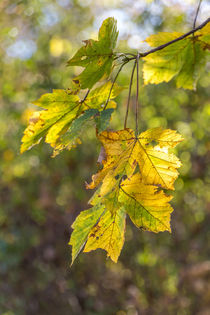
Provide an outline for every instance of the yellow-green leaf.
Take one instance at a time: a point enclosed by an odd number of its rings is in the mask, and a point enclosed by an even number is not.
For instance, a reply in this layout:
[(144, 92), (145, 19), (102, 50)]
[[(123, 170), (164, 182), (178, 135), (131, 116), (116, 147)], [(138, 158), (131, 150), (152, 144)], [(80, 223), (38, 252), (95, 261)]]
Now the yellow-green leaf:
[[(67, 90), (53, 90), (53, 93), (44, 94), (40, 99), (32, 103), (45, 109), (43, 110), (34, 112), (30, 118), (29, 125), (24, 132), (23, 139), (22, 137), (21, 153), (29, 149), (36, 144), (45, 136), (45, 141), (51, 145), (54, 149), (54, 155), (55, 155), (65, 148), (70, 148), (78, 142), (74, 140), (77, 138), (75, 131), (78, 130), (78, 137), (79, 135), (79, 129), (74, 126), (73, 129), (73, 134), (68, 133), (67, 137), (63, 136), (69, 129), (73, 121), (82, 115), (86, 110), (93, 109), (97, 110), (91, 116), (102, 110), (107, 100), (112, 83), (108, 82), (103, 85), (91, 91), (85, 100), (80, 100), (80, 98), (71, 91)], [(114, 84), (107, 108), (115, 108), (116, 104), (112, 99), (118, 95), (122, 89), (116, 84)], [(89, 119), (89, 114), (82, 118), (81, 119), (85, 118)], [(78, 126), (80, 124), (80, 120), (77, 123)], [(70, 141), (66, 140), (70, 139)]]
[(118, 24), (114, 18), (109, 18), (104, 20), (99, 32), (98, 36), (98, 40), (92, 40), (92, 39), (84, 41), (85, 45), (77, 51), (77, 52), (68, 62), (68, 66), (81, 66), (85, 68), (83, 71), (75, 80), (79, 82), (82, 89), (90, 88), (103, 77), (107, 77), (110, 74), (114, 57), (113, 50), (115, 48), (118, 35), (117, 28), (116, 24)]
[(81, 143), (80, 136), (83, 132), (84, 133), (89, 124), (93, 121), (93, 117), (97, 114), (98, 116), (100, 112), (96, 109), (91, 108), (87, 110), (76, 119), (73, 121), (68, 131), (59, 137), (53, 146), (54, 148), (53, 157), (54, 157), (58, 154), (65, 149), (71, 150), (72, 147), (76, 147), (76, 145)]
[[(205, 58), (206, 54), (205, 50), (209, 47), (209, 22), (205, 28), (197, 33), (172, 44), (143, 58), (144, 59), (143, 70), (144, 84), (152, 83), (157, 84), (163, 82), (168, 82), (174, 77), (178, 88), (182, 87), (188, 89), (195, 89), (197, 81), (201, 72), (205, 65)], [(166, 33), (162, 32), (155, 35), (152, 35), (145, 40), (150, 46), (155, 47), (162, 45), (183, 35), (182, 33)]]
[(158, 191), (158, 187), (154, 185), (148, 185), (143, 183), (140, 173), (135, 173), (132, 177), (127, 179), (121, 183), (120, 188), (119, 202), (123, 204), (127, 213), (133, 222), (136, 226), (148, 231), (155, 232), (167, 231), (171, 232), (170, 221), (170, 215), (173, 210), (169, 203), (173, 196), (167, 196), (162, 190)]
[(154, 232), (171, 231), (170, 222), (170, 215), (173, 210), (169, 203), (173, 196), (165, 194), (164, 189), (174, 189), (174, 182), (178, 175), (177, 169), (182, 164), (174, 154), (167, 151), (175, 146), (184, 139), (175, 131), (168, 129), (154, 128), (146, 131), (137, 136), (132, 129), (126, 129), (118, 131), (104, 131), (97, 135), (103, 146), (102, 154), (103, 158), (102, 163), (103, 167), (97, 174), (93, 175), (91, 184), (87, 184), (87, 188), (92, 188), (99, 187), (89, 202), (94, 207), (103, 207), (104, 212), (96, 224), (91, 227), (84, 250), (86, 252), (100, 248), (105, 249), (112, 260), (116, 263), (121, 251), (124, 241), (125, 218), (127, 213), (135, 225), (144, 230)]
[(29, 125), (24, 132), (23, 139), (22, 137), (21, 153), (29, 149), (34, 145), (39, 143), (43, 136), (47, 135), (46, 142), (50, 143), (55, 141), (58, 136), (59, 132), (79, 114), (83, 109), (83, 105), (79, 103), (79, 97), (76, 95), (70, 95), (64, 90), (53, 90), (53, 93), (49, 93), (44, 95), (38, 100), (33, 103), (45, 109), (41, 111), (33, 113), (29, 121)]
[(88, 252), (99, 248), (103, 249), (107, 252), (107, 256), (111, 258), (115, 262), (117, 262), (119, 256), (124, 243), (125, 221), (125, 216), (126, 218), (125, 212), (123, 208), (117, 208), (114, 214), (107, 210), (96, 225), (92, 228), (88, 236), (88, 239), (83, 252)]
[(105, 176), (107, 180), (102, 183), (101, 194), (104, 195), (112, 189), (118, 175), (122, 176), (126, 175), (128, 177), (132, 175), (138, 165), (144, 183), (153, 185), (157, 185), (167, 189), (174, 189), (173, 184), (178, 175), (177, 168), (181, 166), (179, 159), (172, 153), (167, 152), (184, 139), (174, 131), (169, 129), (165, 130), (161, 128), (154, 128), (142, 133), (136, 138), (133, 130), (129, 129), (113, 132), (104, 131), (98, 136), (106, 152), (106, 160), (103, 161), (103, 169), (92, 177), (92, 182), (86, 187), (92, 189), (99, 185), (104, 180)]
[(71, 235), (71, 238), (68, 245), (72, 245), (72, 264), (82, 249), (86, 241), (91, 229), (95, 226), (100, 218), (104, 211), (104, 207), (99, 205), (96, 206), (91, 208), (87, 210), (81, 212), (77, 217), (72, 226), (73, 231)]

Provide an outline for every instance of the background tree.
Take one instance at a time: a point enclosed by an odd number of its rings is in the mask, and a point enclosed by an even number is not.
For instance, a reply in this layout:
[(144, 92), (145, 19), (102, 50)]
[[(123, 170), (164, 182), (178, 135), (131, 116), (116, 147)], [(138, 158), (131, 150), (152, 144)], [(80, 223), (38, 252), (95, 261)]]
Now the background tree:
[[(209, 265), (207, 247), (209, 240), (208, 226), (209, 214), (209, 99), (209, 78), (206, 71), (202, 75), (196, 92), (176, 89), (174, 82), (157, 86), (150, 85), (139, 93), (142, 109), (142, 129), (161, 126), (176, 129), (187, 139), (179, 147), (179, 155), (184, 165), (180, 170), (182, 176), (176, 183), (176, 193), (173, 201), (176, 211), (173, 215), (173, 235), (142, 233), (129, 226), (126, 236), (127, 241), (119, 263), (115, 265), (108, 261), (104, 264), (104, 254), (99, 251), (79, 258), (79, 262), (69, 271), (70, 250), (66, 247), (69, 237), (69, 226), (80, 210), (84, 209), (89, 196), (80, 182), (90, 179), (90, 169), (94, 172), (96, 145), (94, 133), (88, 132), (82, 146), (70, 153), (66, 152), (54, 159), (50, 159), (51, 152), (46, 145), (28, 152), (21, 157), (18, 153), (21, 134), (26, 125), (29, 114), (34, 107), (30, 104), (25, 111), (26, 104), (53, 88), (68, 87), (71, 77), (79, 72), (77, 69), (65, 69), (65, 62), (76, 50), (82, 39), (90, 38), (105, 17), (114, 15), (118, 20), (121, 36), (119, 51), (143, 49), (140, 42), (150, 34), (159, 31), (187, 31), (192, 28), (197, 4), (180, 3), (175, 1), (170, 3), (156, 1), (149, 3), (127, 1), (111, 2), (96, 2), (91, 6), (89, 2), (51, 1), (46, 2), (18, 1), (1, 1), (1, 70), (0, 85), (2, 89), (1, 98), (1, 131), (0, 148), (2, 156), (1, 169), (1, 199), (0, 222), (1, 226), (0, 255), (1, 262), (0, 309), (3, 314), (10, 311), (16, 314), (61, 314), (97, 313), (101, 314), (126, 313), (158, 314), (164, 312), (186, 314), (198, 313), (203, 314), (208, 310), (208, 285)], [(122, 95), (118, 100), (122, 109), (115, 114), (112, 122), (114, 129), (121, 129), (127, 99)], [(209, 4), (203, 0), (197, 23), (201, 22), (207, 18)], [(127, 75), (124, 71), (118, 79), (122, 86), (129, 83)], [(135, 124), (135, 114), (129, 118), (129, 124)]]

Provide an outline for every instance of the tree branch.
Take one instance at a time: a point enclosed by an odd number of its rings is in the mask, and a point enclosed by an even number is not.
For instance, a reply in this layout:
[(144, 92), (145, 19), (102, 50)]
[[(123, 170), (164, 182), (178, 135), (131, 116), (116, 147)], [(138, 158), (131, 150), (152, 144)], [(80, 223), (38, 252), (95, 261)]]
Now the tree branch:
[[(139, 57), (145, 57), (150, 54), (163, 49), (168, 46), (183, 39), (192, 34), (193, 34), (204, 27), (204, 26), (210, 22), (210, 18), (207, 19), (207, 20), (202, 23), (202, 24), (188, 32), (177, 38), (164, 44), (150, 50), (146, 52), (142, 53), (138, 53), (139, 55)], [(136, 56), (128, 59), (131, 60), (136, 59)]]

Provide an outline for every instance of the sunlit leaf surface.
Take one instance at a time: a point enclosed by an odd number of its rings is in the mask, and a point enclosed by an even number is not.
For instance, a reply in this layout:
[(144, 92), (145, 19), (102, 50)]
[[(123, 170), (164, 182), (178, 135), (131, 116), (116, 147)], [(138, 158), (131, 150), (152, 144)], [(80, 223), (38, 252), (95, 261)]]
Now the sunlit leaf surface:
[[(176, 84), (178, 88), (195, 89), (197, 81), (205, 65), (205, 60), (206, 54), (209, 49), (210, 39), (210, 22), (203, 29), (188, 37), (174, 43), (161, 50), (153, 53), (143, 58), (144, 62), (143, 67), (144, 84), (152, 83), (157, 84), (163, 82), (168, 82), (175, 77)], [(168, 33), (161, 32), (147, 38), (146, 41), (151, 47), (156, 47), (162, 45), (179, 37), (184, 34), (178, 32)]]
[(103, 77), (107, 77), (110, 73), (112, 68), (112, 64), (114, 59), (113, 49), (115, 48), (117, 40), (118, 35), (117, 28), (117, 21), (113, 18), (107, 18), (103, 23), (99, 31), (98, 36), (98, 40), (94, 40), (90, 39), (84, 41), (85, 45), (77, 51), (77, 52), (68, 62), (68, 66), (80, 66), (85, 68), (81, 74), (75, 79), (79, 81), (82, 89), (90, 88)]
[[(74, 95), (75, 91), (63, 90), (53, 90), (53, 92), (42, 95), (41, 98), (34, 102), (33, 103), (38, 106), (44, 108), (44, 110), (34, 112), (29, 121), (29, 125), (24, 132), (24, 135), (22, 139), (21, 153), (29, 149), (36, 144), (38, 144), (43, 137), (47, 137), (44, 140), (54, 148), (54, 155), (55, 155), (65, 148), (71, 149), (78, 142), (77, 139), (88, 122), (93, 121), (94, 116), (104, 109), (104, 106), (107, 100), (112, 83), (108, 82), (91, 91), (85, 100), (80, 99), (78, 95)], [(112, 99), (116, 97), (120, 92), (123, 89), (116, 84), (113, 87), (109, 102), (107, 106), (108, 109), (116, 107), (116, 104)]]
[(98, 137), (102, 144), (105, 151), (104, 158), (102, 162), (103, 167), (97, 174), (93, 175), (91, 184), (87, 184), (87, 188), (93, 189), (98, 186), (99, 187), (89, 202), (93, 207), (103, 207), (105, 212), (95, 226), (91, 228), (90, 232), (86, 238), (87, 242), (84, 251), (88, 251), (101, 248), (107, 251), (107, 255), (116, 263), (124, 242), (125, 218), (126, 212), (136, 226), (144, 230), (157, 233), (163, 231), (171, 231), (170, 222), (170, 215), (173, 210), (169, 202), (173, 197), (165, 193), (165, 189), (170, 190), (174, 189), (174, 182), (178, 175), (177, 168), (181, 166), (181, 162), (174, 154), (167, 151), (175, 146), (184, 139), (175, 131), (169, 129), (165, 130), (161, 128), (156, 128), (145, 131), (137, 137), (132, 129), (126, 129), (118, 131), (105, 131), (100, 133)]

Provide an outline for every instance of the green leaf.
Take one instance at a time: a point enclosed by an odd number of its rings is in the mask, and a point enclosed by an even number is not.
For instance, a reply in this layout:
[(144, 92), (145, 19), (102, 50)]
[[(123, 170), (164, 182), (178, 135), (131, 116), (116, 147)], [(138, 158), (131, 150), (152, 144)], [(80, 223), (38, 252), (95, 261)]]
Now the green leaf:
[(104, 207), (99, 205), (96, 206), (91, 208), (87, 210), (81, 212), (77, 217), (72, 226), (73, 232), (72, 232), (70, 240), (69, 245), (72, 245), (72, 264), (78, 255), (84, 245), (91, 230), (97, 223), (104, 211)]
[[(207, 49), (208, 39), (207, 34), (208, 28), (206, 25), (206, 29), (202, 30), (194, 36), (190, 36), (174, 43), (159, 51), (150, 54), (144, 58), (143, 70), (144, 84), (152, 83), (157, 84), (163, 82), (168, 82), (175, 77), (176, 84), (178, 88), (195, 89), (198, 78), (205, 65), (206, 47)], [(146, 39), (146, 41), (150, 46), (155, 47), (162, 45), (181, 36), (183, 33), (162, 33), (164, 32), (153, 35)]]
[(114, 57), (113, 50), (116, 45), (118, 34), (116, 25), (117, 23), (114, 18), (107, 18), (103, 23), (99, 31), (98, 40), (92, 40), (92, 39), (84, 41), (85, 45), (77, 51), (77, 52), (68, 62), (68, 66), (81, 66), (86, 68), (83, 71), (75, 80), (78, 81), (82, 89), (88, 88), (92, 88), (95, 83), (99, 81), (102, 77), (106, 77), (110, 74)]
[(114, 110), (115, 109), (110, 108), (100, 112), (99, 115), (95, 116), (96, 128), (98, 133), (100, 133), (106, 129), (110, 121), (111, 116)]

